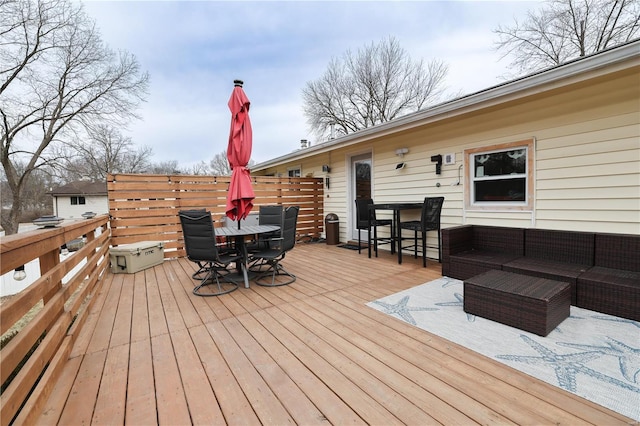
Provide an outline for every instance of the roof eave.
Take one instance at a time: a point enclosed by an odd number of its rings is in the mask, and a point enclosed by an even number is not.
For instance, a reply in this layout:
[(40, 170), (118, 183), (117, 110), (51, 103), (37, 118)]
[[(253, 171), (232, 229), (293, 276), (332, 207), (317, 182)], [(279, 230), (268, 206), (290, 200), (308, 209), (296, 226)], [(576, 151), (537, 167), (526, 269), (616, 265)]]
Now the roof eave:
[(357, 132), (303, 149), (254, 165), (251, 170), (262, 170), (331, 150), (337, 146), (344, 147), (439, 120), (468, 113), (551, 89), (560, 87), (607, 73), (638, 65), (640, 61), (640, 39), (626, 44), (582, 58), (508, 82), (457, 98), (402, 117), (361, 130)]

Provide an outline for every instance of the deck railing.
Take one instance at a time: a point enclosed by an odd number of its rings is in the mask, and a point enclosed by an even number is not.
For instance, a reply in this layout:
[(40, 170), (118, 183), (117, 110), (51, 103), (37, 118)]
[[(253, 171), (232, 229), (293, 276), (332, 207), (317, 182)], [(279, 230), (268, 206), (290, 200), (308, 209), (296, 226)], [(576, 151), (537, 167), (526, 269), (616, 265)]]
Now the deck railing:
[[(39, 260), (40, 276), (24, 290), (5, 301), (0, 309), (0, 333), (6, 342), (0, 352), (2, 392), (0, 399), (0, 424), (33, 424), (61, 373), (93, 301), (92, 297), (99, 289), (109, 265), (109, 247), (141, 241), (163, 241), (166, 257), (183, 257), (184, 251), (177, 212), (182, 209), (205, 208), (211, 211), (218, 227), (225, 212), (229, 177), (119, 174), (107, 176), (110, 215), (100, 215), (90, 219), (66, 222), (56, 227), (33, 230), (0, 238), (1, 274), (6, 274), (34, 260)], [(301, 206), (297, 228), (298, 237), (318, 238), (323, 230), (323, 181), (317, 178), (290, 178), (252, 177), (255, 196), (254, 205), (280, 204)], [(81, 238), (85, 245), (68, 256), (61, 256), (62, 247)]]
[[(114, 246), (144, 241), (164, 241), (165, 257), (183, 257), (184, 253), (178, 211), (183, 209), (206, 208), (211, 212), (217, 227), (222, 225), (221, 219), (225, 216), (226, 200), (230, 177), (225, 176), (161, 175), (133, 174), (114, 174), (107, 177), (109, 207), (111, 218), (112, 242)], [(323, 210), (323, 180), (319, 178), (260, 177), (252, 177), (253, 188), (255, 195), (253, 211), (257, 212), (260, 205), (279, 204), (285, 206), (298, 205), (300, 209), (297, 225), (298, 238), (319, 238), (322, 232), (324, 223)]]
[[(1, 275), (8, 273), (34, 260), (39, 260), (40, 276), (32, 284), (3, 304), (0, 310), (0, 334), (8, 341), (0, 352), (2, 389), (0, 413), (0, 424), (7, 425), (14, 421), (18, 424), (34, 424), (34, 417), (48, 397), (68, 358), (79, 331), (86, 320), (94, 295), (99, 288), (109, 263), (108, 251), (110, 242), (108, 215), (101, 215), (94, 218), (64, 223), (57, 227), (40, 229), (7, 236), (0, 238)], [(61, 247), (79, 239), (85, 244), (76, 251), (61, 258)]]

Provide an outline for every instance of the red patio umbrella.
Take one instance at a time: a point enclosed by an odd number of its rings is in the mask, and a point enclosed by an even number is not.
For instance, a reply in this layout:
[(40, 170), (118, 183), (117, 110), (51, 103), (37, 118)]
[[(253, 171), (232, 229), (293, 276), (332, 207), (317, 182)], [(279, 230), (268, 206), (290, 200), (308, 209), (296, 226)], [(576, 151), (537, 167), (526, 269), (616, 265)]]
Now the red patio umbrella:
[(249, 115), (250, 103), (242, 87), (243, 83), (241, 80), (234, 80), (234, 88), (228, 103), (232, 117), (227, 153), (227, 157), (232, 170), (232, 174), (227, 197), (226, 214), (230, 219), (238, 221), (240, 227), (240, 219), (245, 219), (253, 206), (254, 193), (250, 176), (250, 170), (246, 167), (250, 159), (252, 147), (252, 130)]

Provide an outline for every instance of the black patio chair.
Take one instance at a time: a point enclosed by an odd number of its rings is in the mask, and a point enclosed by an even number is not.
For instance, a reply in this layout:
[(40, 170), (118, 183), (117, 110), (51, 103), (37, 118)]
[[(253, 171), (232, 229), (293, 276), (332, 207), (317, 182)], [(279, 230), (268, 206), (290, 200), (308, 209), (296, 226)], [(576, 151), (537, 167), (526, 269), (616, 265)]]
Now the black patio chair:
[[(198, 265), (198, 269), (192, 274), (192, 278), (195, 279), (201, 280), (205, 275), (207, 273), (208, 265), (207, 263), (199, 262), (194, 262)], [(181, 213), (191, 216), (198, 215), (206, 213), (206, 208), (198, 209), (183, 210), (179, 211), (179, 215)]]
[[(232, 250), (221, 251), (218, 247), (210, 211), (180, 211), (179, 215), (182, 228), (185, 247), (187, 258), (199, 266), (199, 270), (192, 277), (201, 281), (193, 290), (193, 294), (201, 296), (217, 296), (231, 292), (237, 289), (237, 284), (233, 282), (224, 280), (224, 276), (229, 272), (227, 268), (230, 263), (242, 260), (242, 255)], [(212, 286), (210, 291), (204, 291), (204, 286)]]
[[(274, 225), (281, 226), (283, 214), (283, 205), (264, 205), (259, 207), (258, 225)], [(257, 239), (254, 243), (247, 246), (249, 252), (253, 252), (268, 247), (268, 241), (280, 235), (280, 231), (275, 231), (269, 233), (259, 234)]]
[[(378, 243), (387, 244), (385, 243), (393, 244), (394, 236), (394, 232), (391, 219), (377, 219), (376, 216), (375, 210), (369, 209), (369, 206), (373, 204), (373, 200), (369, 198), (361, 198), (355, 200), (356, 208), (356, 228), (359, 230), (367, 230), (367, 244), (371, 244), (371, 228), (373, 228), (373, 241), (375, 256), (378, 257)], [(377, 228), (380, 226), (390, 226), (390, 238), (378, 238), (377, 233)], [(358, 253), (361, 253), (361, 243), (360, 232), (358, 232)]]
[(438, 261), (441, 262), (441, 212), (444, 201), (444, 197), (425, 197), (421, 212), (421, 217), (419, 221), (412, 221), (400, 222), (401, 229), (414, 230), (414, 244), (406, 247), (402, 247), (402, 237), (398, 238), (401, 249), (405, 248), (409, 249), (414, 248), (414, 258), (417, 258), (418, 248), (418, 233), (420, 233), (421, 239), (421, 251), (423, 263), (423, 267), (426, 267), (426, 235), (428, 231), (436, 230), (438, 239)]
[[(198, 269), (192, 275), (192, 279), (202, 280), (207, 273), (208, 263), (198, 262), (194, 262), (198, 265)], [(216, 245), (220, 253), (225, 253), (233, 249), (231, 246), (231, 242), (223, 238), (225, 237), (216, 237), (217, 243)], [(206, 208), (200, 208), (198, 209), (181, 210), (180, 212), (191, 216), (198, 215), (206, 213)]]
[[(282, 262), (287, 252), (294, 248), (296, 241), (296, 227), (299, 210), (299, 206), (290, 206), (285, 209), (281, 220), (279, 237), (270, 239), (268, 246), (252, 254), (251, 258), (254, 264), (259, 264), (266, 265), (267, 269), (261, 271), (260, 275), (255, 280), (256, 284), (264, 286), (279, 286), (289, 284), (296, 280), (296, 276), (285, 269)], [(280, 281), (278, 277), (284, 277), (284, 281)]]

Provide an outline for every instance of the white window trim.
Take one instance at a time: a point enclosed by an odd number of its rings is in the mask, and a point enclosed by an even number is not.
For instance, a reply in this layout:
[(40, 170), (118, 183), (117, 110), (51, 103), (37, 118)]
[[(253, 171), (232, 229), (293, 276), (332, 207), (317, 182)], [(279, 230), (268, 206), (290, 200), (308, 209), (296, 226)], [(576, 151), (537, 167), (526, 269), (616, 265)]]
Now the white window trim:
[(297, 170), (299, 173), (299, 177), (302, 177), (302, 167), (300, 166), (295, 166), (293, 167), (288, 167), (287, 170), (287, 177), (296, 177), (294, 176), (290, 176), (290, 172), (293, 171)]
[[(464, 193), (465, 209), (471, 211), (532, 211), (534, 203), (534, 138), (526, 140), (477, 148), (468, 149), (464, 151), (464, 160), (466, 164), (467, 173), (465, 175), (465, 189)], [(526, 181), (526, 193), (524, 202), (514, 201), (515, 202), (504, 201), (488, 202), (484, 201), (479, 203), (473, 201), (474, 198), (473, 187), (474, 189), (473, 156), (477, 154), (500, 152), (516, 149), (527, 149), (527, 161), (525, 177)], [(518, 175), (514, 177), (522, 177), (522, 175)]]

